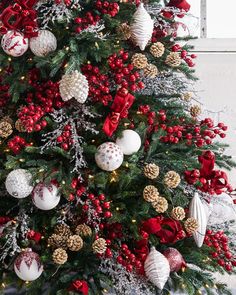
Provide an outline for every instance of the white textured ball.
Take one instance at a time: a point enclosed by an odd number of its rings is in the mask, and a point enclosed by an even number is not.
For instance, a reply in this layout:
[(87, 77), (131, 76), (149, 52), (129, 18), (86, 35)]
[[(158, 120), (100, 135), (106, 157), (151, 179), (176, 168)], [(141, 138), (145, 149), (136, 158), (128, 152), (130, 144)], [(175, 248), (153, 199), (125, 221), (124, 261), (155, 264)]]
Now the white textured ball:
[(57, 40), (53, 33), (47, 30), (40, 30), (37, 36), (30, 39), (30, 48), (31, 50), (36, 56), (41, 57), (48, 55), (51, 52), (55, 51), (57, 47)]
[(18, 169), (11, 171), (8, 175), (5, 184), (7, 190), (9, 194), (16, 198), (24, 198), (30, 195), (33, 189), (33, 187), (31, 184), (32, 176), (30, 172), (24, 169)]
[(111, 171), (115, 170), (120, 167), (123, 162), (123, 154), (121, 148), (116, 144), (112, 142), (108, 142), (101, 144), (97, 149), (97, 151), (95, 155), (95, 160), (99, 168), (106, 171)]
[(22, 56), (28, 49), (29, 45), (29, 43), (28, 38), (25, 38), (23, 34), (19, 32), (11, 30), (12, 31), (8, 31), (2, 38), (1, 43), (2, 48), (4, 51), (6, 53), (11, 56), (16, 57)]
[(25, 251), (21, 252), (14, 262), (14, 269), (17, 276), (21, 279), (25, 281), (33, 281), (40, 277), (43, 271), (43, 267), (40, 261), (40, 258), (38, 254), (34, 252), (30, 249), (26, 249)]
[(141, 146), (141, 139), (138, 133), (132, 130), (128, 129), (123, 131), (121, 137), (116, 139), (116, 144), (119, 145), (124, 155), (130, 155), (137, 152), (140, 148)]
[(34, 205), (38, 208), (42, 210), (50, 210), (56, 207), (58, 204), (60, 200), (60, 195), (58, 195), (58, 190), (56, 186), (52, 184), (47, 185), (43, 183), (39, 183), (34, 189), (33, 191), (32, 198)]

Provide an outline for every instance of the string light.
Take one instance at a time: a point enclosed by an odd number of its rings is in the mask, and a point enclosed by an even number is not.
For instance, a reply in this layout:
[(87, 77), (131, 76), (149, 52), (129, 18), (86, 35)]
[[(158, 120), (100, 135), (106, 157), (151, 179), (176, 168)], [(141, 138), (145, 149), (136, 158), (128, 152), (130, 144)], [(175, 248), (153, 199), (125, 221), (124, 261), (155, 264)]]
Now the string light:
[(121, 209), (118, 207), (116, 207), (116, 211), (119, 211)]
[(68, 50), (71, 48), (67, 47), (65, 49), (66, 51), (70, 51)]
[(39, 171), (40, 173), (44, 172), (44, 168), (41, 168)]
[(20, 162), (22, 163), (26, 161), (25, 160), (24, 158), (20, 158), (19, 161)]
[(136, 219), (132, 219), (132, 223), (136, 223), (137, 222)]
[(20, 80), (25, 80), (25, 76), (21, 76)]
[(204, 285), (206, 286), (204, 287), (209, 288), (209, 285), (207, 284)]
[(64, 66), (64, 68), (67, 68), (68, 67), (68, 63), (67, 62)]
[(61, 182), (63, 186), (64, 184), (65, 186), (66, 182), (64, 180)]
[(185, 284), (181, 284), (181, 288), (183, 289), (187, 286)]
[(5, 288), (7, 286), (5, 285), (7, 284), (3, 283), (1, 284), (2, 288)]
[(99, 46), (97, 42), (95, 42), (95, 46), (98, 50), (99, 48)]
[(103, 289), (104, 294), (105, 293), (108, 293), (108, 290), (107, 289)]
[(9, 57), (8, 60), (10, 62), (13, 60)]
[(112, 183), (113, 182), (117, 182), (118, 180), (118, 175), (116, 171), (114, 171), (111, 173), (111, 177), (110, 182)]
[(201, 295), (202, 293), (200, 289), (199, 291), (198, 289), (197, 294), (200, 294)]

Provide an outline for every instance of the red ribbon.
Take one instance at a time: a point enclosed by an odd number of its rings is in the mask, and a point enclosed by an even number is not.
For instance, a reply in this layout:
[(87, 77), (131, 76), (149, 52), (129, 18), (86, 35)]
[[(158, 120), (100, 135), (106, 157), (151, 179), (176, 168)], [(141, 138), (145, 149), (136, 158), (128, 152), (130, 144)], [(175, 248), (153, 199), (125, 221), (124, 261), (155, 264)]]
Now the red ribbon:
[(69, 286), (69, 291), (74, 291), (84, 295), (88, 295), (89, 289), (87, 282), (83, 280), (77, 280), (72, 282), (70, 288)]
[(112, 136), (112, 135), (119, 125), (120, 119), (125, 118), (128, 116), (128, 111), (129, 109), (132, 105), (134, 101), (134, 96), (127, 92), (127, 90), (121, 89), (116, 95), (114, 99), (114, 101), (111, 107), (112, 112), (106, 117), (103, 127), (103, 131), (105, 132), (107, 136)]

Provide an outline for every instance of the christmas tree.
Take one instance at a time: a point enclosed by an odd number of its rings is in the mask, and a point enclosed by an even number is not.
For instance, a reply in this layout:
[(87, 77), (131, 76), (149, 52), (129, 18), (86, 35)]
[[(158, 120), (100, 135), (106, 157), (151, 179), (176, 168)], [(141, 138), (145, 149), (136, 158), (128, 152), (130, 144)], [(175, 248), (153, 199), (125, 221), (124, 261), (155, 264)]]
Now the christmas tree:
[(230, 223), (214, 226), (209, 223), (211, 203), (225, 195), (234, 195), (225, 170), (236, 166), (231, 157), (223, 154), (227, 145), (217, 142), (217, 138), (225, 138), (226, 125), (201, 116), (201, 108), (193, 88), (195, 55), (191, 53), (192, 47), (187, 42), (192, 36), (178, 37), (178, 28), (191, 6), (184, 0), (172, 0), (165, 2), (157, 0), (141, 2), (137, 0), (41, 0), (2, 0), (0, 6), (1, 18), (0, 93), (0, 194), (1, 252), (0, 256), (1, 294), (5, 294), (5, 290), (13, 287), (15, 294), (123, 294), (174, 294), (175, 290), (188, 294), (230, 294), (226, 285), (216, 282), (214, 278), (215, 272), (235, 274), (236, 258), (235, 236), (230, 232)]

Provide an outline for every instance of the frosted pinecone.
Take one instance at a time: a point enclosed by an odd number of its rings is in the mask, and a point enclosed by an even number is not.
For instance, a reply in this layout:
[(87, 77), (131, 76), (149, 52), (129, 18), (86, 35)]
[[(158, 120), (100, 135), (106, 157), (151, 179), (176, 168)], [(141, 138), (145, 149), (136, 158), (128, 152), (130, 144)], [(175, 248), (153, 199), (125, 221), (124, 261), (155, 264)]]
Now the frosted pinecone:
[(169, 188), (176, 188), (180, 183), (181, 179), (179, 174), (174, 171), (170, 171), (166, 173), (164, 177), (164, 184)]
[(192, 234), (197, 231), (197, 230), (199, 226), (198, 222), (195, 218), (191, 217), (192, 218), (188, 218), (184, 223), (185, 229), (186, 230), (188, 234)]
[(183, 220), (185, 217), (185, 211), (182, 207), (178, 206), (178, 207), (173, 208), (171, 212), (171, 217), (176, 220)]
[(198, 117), (201, 113), (201, 107), (198, 105), (193, 105), (192, 107), (191, 105), (190, 112), (191, 116), (194, 117)]
[(78, 235), (72, 235), (72, 237), (71, 235), (67, 241), (67, 245), (69, 249), (69, 250), (74, 251), (79, 251), (83, 246), (83, 242), (82, 238)]
[(61, 248), (59, 248), (54, 251), (52, 256), (54, 263), (61, 265), (67, 262), (68, 256), (67, 252), (63, 249)]
[(158, 197), (156, 201), (152, 203), (153, 208), (157, 211), (156, 212), (160, 213), (164, 213), (168, 208), (168, 204), (167, 200), (163, 197)]
[(159, 74), (159, 72), (156, 66), (152, 64), (148, 64), (144, 70), (144, 75), (145, 77), (154, 78)]
[(122, 23), (118, 28), (117, 30), (118, 32), (121, 36), (122, 40), (127, 40), (131, 38), (131, 31), (130, 26), (126, 23)]
[(64, 223), (56, 225), (54, 229), (54, 233), (62, 236), (66, 239), (70, 238), (68, 237), (72, 235), (70, 228), (67, 224), (62, 224)]
[(101, 238), (100, 238), (96, 240), (95, 240), (93, 244), (92, 245), (93, 252), (97, 254), (101, 254), (105, 253), (105, 252), (107, 248), (107, 244), (105, 239)]
[(171, 67), (176, 67), (180, 66), (181, 62), (181, 58), (177, 52), (171, 52), (167, 57), (165, 61), (165, 63)]
[(131, 62), (134, 67), (138, 69), (143, 69), (147, 67), (148, 63), (147, 57), (143, 54), (139, 53), (137, 53), (132, 56)]
[(0, 124), (0, 137), (5, 138), (9, 137), (12, 133), (13, 131), (12, 126), (9, 122), (5, 121), (1, 121)]
[(193, 97), (193, 93), (191, 92), (187, 92), (183, 94), (182, 94), (181, 98), (185, 101), (187, 102), (191, 101), (192, 97)]
[(153, 56), (159, 58), (157, 57), (161, 57), (164, 54), (165, 50), (165, 49), (164, 45), (160, 42), (157, 42), (153, 44), (150, 48), (150, 52)]
[(149, 185), (145, 187), (143, 193), (143, 197), (145, 201), (153, 203), (152, 202), (158, 201), (157, 200), (158, 196), (159, 198), (159, 193), (156, 187), (152, 185)]
[(156, 179), (159, 175), (159, 171), (160, 171), (159, 167), (156, 164), (152, 163), (148, 163), (150, 164), (146, 164), (144, 167), (144, 174), (147, 178), (152, 179)]
[(88, 225), (84, 224), (81, 224), (77, 226), (75, 230), (75, 232), (76, 234), (81, 236), (83, 237), (87, 236), (91, 236), (92, 234), (92, 230)]
[(65, 236), (60, 235), (56, 234), (52, 234), (48, 239), (48, 245), (53, 248), (58, 248), (67, 249), (67, 238), (65, 238)]

